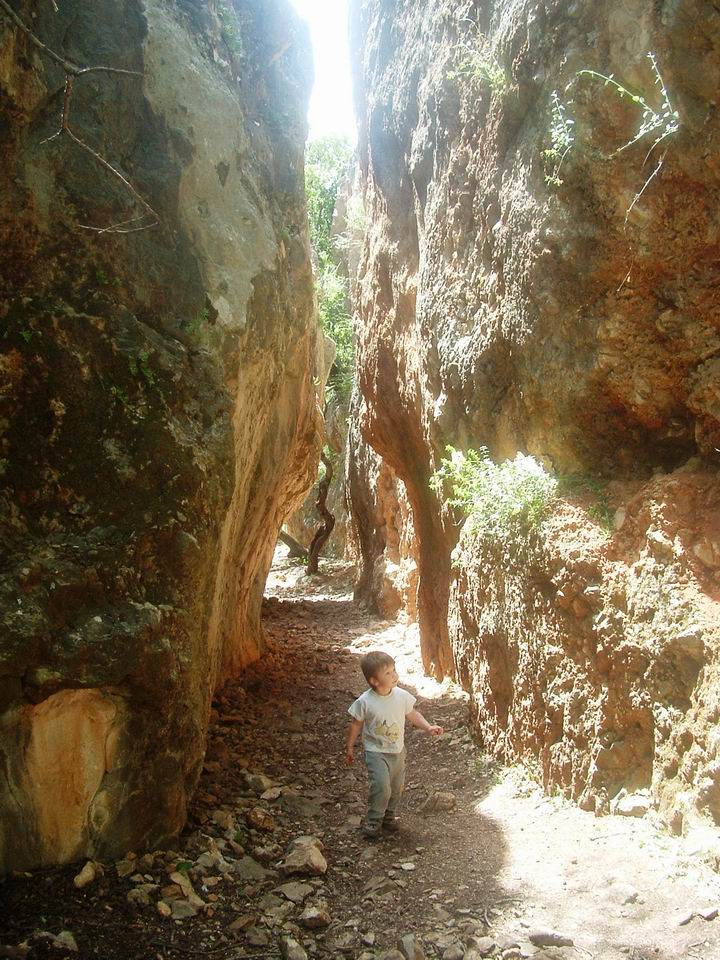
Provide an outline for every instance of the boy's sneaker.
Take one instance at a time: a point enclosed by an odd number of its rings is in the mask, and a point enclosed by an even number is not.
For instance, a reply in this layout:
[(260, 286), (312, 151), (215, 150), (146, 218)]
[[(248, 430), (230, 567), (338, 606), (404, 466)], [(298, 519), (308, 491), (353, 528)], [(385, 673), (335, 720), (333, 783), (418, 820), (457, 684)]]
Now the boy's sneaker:
[(400, 819), (393, 815), (388, 816), (385, 816), (382, 822), (382, 829), (391, 832), (400, 832)]
[(381, 831), (381, 827), (379, 823), (364, 822), (361, 827), (362, 832), (365, 837), (371, 839), (379, 837)]

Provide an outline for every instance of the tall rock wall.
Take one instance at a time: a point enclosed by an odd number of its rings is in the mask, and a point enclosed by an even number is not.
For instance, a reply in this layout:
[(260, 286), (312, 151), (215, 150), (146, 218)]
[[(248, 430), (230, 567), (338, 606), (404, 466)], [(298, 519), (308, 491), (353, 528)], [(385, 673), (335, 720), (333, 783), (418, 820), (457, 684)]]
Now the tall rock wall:
[[(315, 379), (319, 374), (303, 186), (303, 154), (310, 69), (307, 38), (285, 0), (68, 1), (58, 5), (13, 0), (25, 30), (0, 11), (1, 194), (0, 213), (0, 871), (155, 845), (179, 831), (202, 763), (211, 694), (217, 683), (262, 652), (259, 604), (278, 528), (312, 481), (321, 439)], [(103, 65), (141, 75), (96, 72), (74, 77), (72, 97), (64, 96), (67, 69), (31, 40), (28, 29), (59, 57), (84, 66)], [(157, 213), (157, 225), (133, 233), (153, 220), (132, 189)], [(50, 141), (64, 111), (68, 129)]]
[[(478, 727), (489, 748), (507, 757), (536, 758), (546, 778), (596, 809), (606, 809), (622, 788), (646, 787), (676, 829), (720, 821), (720, 771), (713, 688), (717, 661), (720, 552), (716, 529), (720, 330), (717, 273), (720, 127), (715, 111), (720, 63), (720, 16), (712, 3), (684, 0), (648, 4), (640, 0), (511, 0), (354, 0), (352, 17), (361, 162), (369, 224), (359, 276), (359, 384), (364, 397), (356, 427), (404, 483), (411, 504), (419, 568), (418, 608), (425, 665), (436, 672), (457, 671), (470, 691)], [(463, 449), (487, 446), (495, 461), (530, 452), (554, 475), (581, 475), (590, 487), (615, 481), (609, 494), (617, 530), (606, 540), (591, 516), (592, 499), (557, 505), (548, 532), (523, 544), (490, 546), (467, 529), (462, 532), (427, 484), (448, 444)], [(642, 97), (646, 109), (610, 83), (583, 71), (595, 70)], [(643, 122), (656, 128), (636, 139)]]

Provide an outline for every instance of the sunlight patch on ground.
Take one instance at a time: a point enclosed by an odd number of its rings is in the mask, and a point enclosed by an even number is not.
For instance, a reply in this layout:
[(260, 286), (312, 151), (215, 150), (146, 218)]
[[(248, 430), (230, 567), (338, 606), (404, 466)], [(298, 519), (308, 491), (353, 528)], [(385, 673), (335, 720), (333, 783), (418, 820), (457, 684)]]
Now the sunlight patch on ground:
[(702, 940), (679, 924), (682, 918), (701, 905), (720, 905), (720, 878), (699, 861), (688, 856), (682, 840), (656, 830), (648, 820), (611, 816), (598, 818), (560, 797), (547, 796), (520, 770), (499, 767), (500, 779), (473, 808), (477, 816), (494, 821), (502, 829), (507, 845), (507, 856), (498, 879), (522, 897), (522, 910), (508, 906), (504, 919), (509, 929), (520, 937), (529, 925), (557, 930), (573, 938), (577, 950), (598, 960), (617, 957), (617, 943), (626, 943), (626, 951), (649, 949), (661, 957), (693, 956), (683, 952), (681, 941)]
[(265, 597), (276, 597), (282, 600), (305, 600), (309, 603), (329, 600), (342, 601), (351, 601), (353, 597), (353, 588), (355, 577), (355, 565), (346, 561), (323, 557), (320, 562), (320, 570), (318, 574), (308, 576), (304, 561), (288, 558), (289, 549), (284, 545), (279, 543), (274, 553), (272, 566), (267, 579), (265, 589)]

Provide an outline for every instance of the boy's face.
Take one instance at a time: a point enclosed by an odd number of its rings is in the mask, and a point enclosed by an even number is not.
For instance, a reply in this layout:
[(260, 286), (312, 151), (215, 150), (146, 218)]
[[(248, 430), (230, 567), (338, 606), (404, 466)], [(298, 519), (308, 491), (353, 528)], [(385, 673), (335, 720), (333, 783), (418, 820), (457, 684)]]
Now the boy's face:
[(381, 694), (388, 694), (397, 684), (399, 679), (394, 662), (379, 668), (374, 676), (370, 678), (369, 683), (375, 691)]

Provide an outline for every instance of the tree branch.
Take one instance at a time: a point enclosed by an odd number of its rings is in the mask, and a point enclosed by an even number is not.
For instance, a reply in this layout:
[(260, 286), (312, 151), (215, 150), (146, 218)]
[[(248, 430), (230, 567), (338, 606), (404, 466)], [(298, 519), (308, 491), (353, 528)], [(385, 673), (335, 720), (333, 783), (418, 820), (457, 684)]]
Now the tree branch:
[[(147, 229), (156, 225), (160, 222), (159, 216), (125, 176), (70, 129), (69, 122), (73, 89), (73, 79), (94, 72), (103, 72), (128, 76), (143, 77), (144, 73), (105, 66), (82, 67), (59, 55), (40, 40), (26, 25), (5, 0), (0, 0), (0, 7), (10, 19), (28, 38), (35, 46), (61, 66), (65, 73), (65, 84), (60, 126), (56, 133), (41, 141), (41, 145), (52, 141), (65, 134), (75, 143), (92, 156), (96, 162), (112, 176), (119, 180), (144, 211), (141, 215), (104, 227), (96, 227), (79, 223), (80, 228), (101, 234), (110, 233), (125, 234)], [(151, 216), (152, 222), (133, 227), (129, 225), (140, 222), (145, 216)], [(57, 12), (56, 0), (52, 0), (54, 8)]]
[(323, 523), (316, 532), (311, 543), (308, 553), (307, 573), (317, 573), (320, 553), (331, 534), (335, 525), (335, 517), (328, 509), (326, 503), (329, 487), (333, 477), (333, 468), (332, 463), (323, 450), (320, 459), (325, 467), (325, 474), (318, 487), (318, 496), (316, 502), (316, 508), (323, 519)]
[[(0, 0), (0, 7), (10, 19), (28, 38), (34, 45), (62, 67), (66, 74), (78, 76), (93, 72), (105, 72), (123, 75), (143, 77), (141, 72), (99, 65), (88, 67), (82, 67), (70, 61), (58, 54), (41, 41), (30, 29), (13, 9), (6, 0)], [(58, 8), (54, 3), (56, 13)]]

